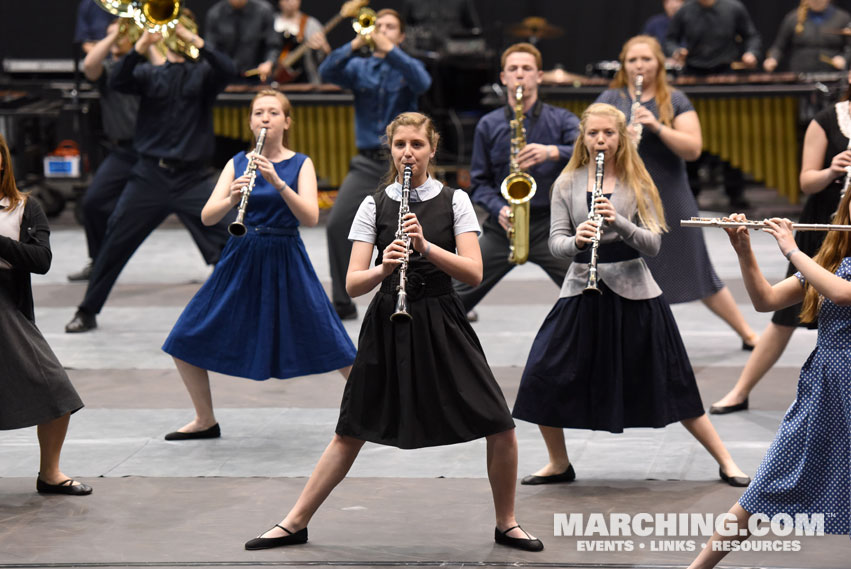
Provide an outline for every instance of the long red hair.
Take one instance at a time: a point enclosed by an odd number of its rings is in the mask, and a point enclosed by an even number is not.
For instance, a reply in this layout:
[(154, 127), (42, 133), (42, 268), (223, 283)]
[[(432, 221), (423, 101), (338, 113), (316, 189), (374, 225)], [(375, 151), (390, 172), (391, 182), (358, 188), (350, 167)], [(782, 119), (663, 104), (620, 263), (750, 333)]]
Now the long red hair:
[(7, 142), (1, 133), (0, 136), (0, 199), (7, 196), (10, 200), (9, 211), (13, 210), (20, 204), (25, 201), (25, 195), (19, 191), (16, 185), (10, 151)]
[(671, 128), (673, 117), (673, 107), (671, 101), (671, 94), (667, 79), (665, 64), (665, 56), (661, 46), (656, 38), (648, 35), (639, 35), (631, 38), (625, 43), (619, 55), (620, 67), (610, 85), (613, 89), (625, 87), (630, 83), (625, 67), (625, 58), (630, 48), (637, 44), (645, 44), (649, 47), (657, 62), (657, 70), (655, 84), (655, 98), (659, 114), (659, 120), (663, 124)]

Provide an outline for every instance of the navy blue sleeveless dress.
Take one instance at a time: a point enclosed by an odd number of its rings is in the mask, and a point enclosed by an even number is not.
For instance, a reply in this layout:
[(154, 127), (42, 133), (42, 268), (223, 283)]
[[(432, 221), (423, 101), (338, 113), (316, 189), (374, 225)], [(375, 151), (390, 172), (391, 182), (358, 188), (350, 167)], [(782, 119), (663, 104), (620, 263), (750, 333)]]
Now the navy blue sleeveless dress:
[[(229, 239), (213, 273), (186, 307), (165, 342), (162, 349), (171, 355), (198, 367), (228, 375), (260, 380), (271, 378), (283, 379), (335, 370), (350, 365), (354, 360), (355, 348), (330, 302), (314, 270), (298, 232), (298, 221), (279, 194), (258, 172), (256, 185), (249, 199), (245, 219), (247, 230), (245, 237)], [(276, 172), (296, 193), (299, 172), (307, 156), (297, 153), (292, 158), (275, 163)], [(248, 162), (242, 151), (233, 158), (235, 173), (243, 173)]]

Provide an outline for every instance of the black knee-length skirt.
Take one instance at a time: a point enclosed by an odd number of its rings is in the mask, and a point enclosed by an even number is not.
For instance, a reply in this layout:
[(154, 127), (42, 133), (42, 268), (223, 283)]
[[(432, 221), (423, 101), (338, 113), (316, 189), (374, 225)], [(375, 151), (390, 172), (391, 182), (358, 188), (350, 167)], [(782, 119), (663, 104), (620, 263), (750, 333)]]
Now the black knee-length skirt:
[(646, 300), (629, 300), (617, 295), (602, 283), (602, 295), (581, 295), (559, 299), (545, 320), (534, 341), (522, 378), (513, 412), (515, 418), (546, 426), (600, 430), (618, 433), (629, 427), (662, 427), (673, 422), (702, 415), (704, 410), (691, 365), (669, 306), (662, 296)]
[(82, 408), (83, 404), (59, 361), (36, 326), (19, 311), (0, 275), (0, 341), (4, 347), (0, 379), (0, 431), (28, 427), (45, 423)]
[(479, 341), (468, 321), (459, 298), (454, 292), (409, 301), (408, 311), (413, 316), (409, 322), (390, 322), (390, 316), (395, 310), (396, 295), (379, 291), (373, 299), (365, 315), (359, 338), (358, 351), (344, 393), (336, 433), (364, 440), (407, 449), (460, 443), (512, 429), (514, 424), (503, 395), (489, 367)]

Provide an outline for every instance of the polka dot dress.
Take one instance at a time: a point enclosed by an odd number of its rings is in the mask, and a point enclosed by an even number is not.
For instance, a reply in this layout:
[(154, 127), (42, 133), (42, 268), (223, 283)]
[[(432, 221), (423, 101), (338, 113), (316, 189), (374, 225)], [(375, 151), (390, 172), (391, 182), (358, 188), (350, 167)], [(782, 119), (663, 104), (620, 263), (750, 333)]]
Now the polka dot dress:
[[(817, 345), (801, 370), (796, 398), (786, 413), (777, 434), (751, 484), (738, 503), (749, 513), (762, 513), (770, 517), (779, 514), (824, 513), (825, 533), (851, 535), (851, 487), (848, 482), (851, 475), (851, 306), (840, 307), (825, 298), (819, 314)], [(836, 274), (846, 280), (851, 280), (851, 256), (843, 260)]]

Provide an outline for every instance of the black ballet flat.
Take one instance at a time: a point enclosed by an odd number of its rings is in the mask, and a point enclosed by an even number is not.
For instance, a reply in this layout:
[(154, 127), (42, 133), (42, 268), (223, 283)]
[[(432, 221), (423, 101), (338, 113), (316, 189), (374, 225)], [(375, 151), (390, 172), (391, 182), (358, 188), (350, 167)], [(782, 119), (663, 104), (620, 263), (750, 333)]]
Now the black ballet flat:
[(725, 406), (718, 406), (714, 405), (710, 407), (709, 412), (711, 414), (721, 415), (746, 410), (748, 409), (749, 404), (748, 397), (742, 402), (737, 404)]
[(75, 480), (70, 478), (58, 484), (49, 484), (38, 477), (36, 487), (38, 493), (45, 494), (50, 494), (73, 495), (77, 496), (88, 495), (92, 493), (93, 489), (89, 486), (83, 483), (74, 484)]
[(521, 485), (536, 485), (571, 482), (575, 480), (576, 475), (573, 467), (571, 463), (563, 473), (546, 476), (528, 475), (521, 480)]
[[(495, 528), (494, 539), (497, 544), (503, 545), (517, 549), (536, 552), (544, 550), (543, 543), (538, 539), (529, 537), (529, 534), (518, 525), (515, 525), (502, 532), (497, 528)], [(516, 528), (519, 529), (528, 537), (524, 538), (515, 538), (506, 534)]]
[(731, 486), (736, 487), (748, 487), (751, 481), (751, 478), (747, 476), (742, 477), (738, 476), (728, 476), (725, 472), (724, 474), (723, 468), (719, 467), (719, 474), (721, 479), (725, 482)]
[(202, 431), (190, 432), (183, 432), (177, 431), (166, 434), (164, 438), (169, 441), (177, 441), (199, 439), (207, 439), (218, 438), (221, 436), (220, 425), (217, 423), (209, 428)]
[(753, 351), (755, 348), (755, 344), (750, 344), (746, 343), (743, 339), (742, 344), (742, 348), (740, 348), (744, 351)]
[(303, 544), (308, 541), (308, 532), (306, 527), (294, 533), (278, 524), (274, 525), (287, 533), (287, 535), (275, 538), (269, 538), (257, 537), (245, 543), (245, 550), (259, 550), (285, 546)]

